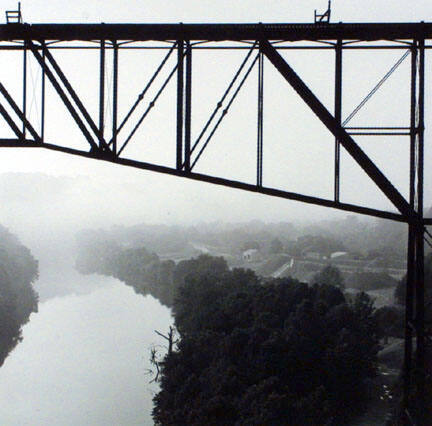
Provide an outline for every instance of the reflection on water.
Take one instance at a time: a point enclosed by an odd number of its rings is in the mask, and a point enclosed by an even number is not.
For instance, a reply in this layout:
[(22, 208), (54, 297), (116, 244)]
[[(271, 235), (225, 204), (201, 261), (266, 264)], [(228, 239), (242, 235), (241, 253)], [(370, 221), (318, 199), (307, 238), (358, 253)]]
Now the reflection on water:
[[(172, 319), (169, 311), (150, 296), (145, 297), (135, 294), (133, 290), (115, 279), (105, 278), (105, 285), (88, 294), (52, 298), (40, 304), (38, 313), (32, 315), (30, 321), (23, 329), (23, 340), (10, 355), (0, 370), (0, 425), (151, 425), (152, 394), (157, 390), (157, 386), (149, 384), (150, 378), (147, 373), (149, 366), (149, 349), (152, 344), (163, 344), (153, 330), (167, 331)], [(92, 279), (100, 281), (100, 277), (87, 276), (90, 288)]]

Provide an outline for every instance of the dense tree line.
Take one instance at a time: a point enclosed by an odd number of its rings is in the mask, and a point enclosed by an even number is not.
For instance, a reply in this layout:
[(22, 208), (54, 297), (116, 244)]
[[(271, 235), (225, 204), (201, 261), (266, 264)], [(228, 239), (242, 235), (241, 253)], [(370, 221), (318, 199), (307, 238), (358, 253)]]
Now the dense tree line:
[(351, 288), (358, 289), (362, 291), (366, 291), (385, 288), (395, 288), (398, 284), (398, 280), (397, 280), (388, 274), (384, 272), (355, 272), (349, 274), (346, 280), (349, 282)]
[(406, 255), (407, 239), (407, 227), (405, 224), (379, 219), (372, 221), (360, 220), (358, 216), (354, 215), (347, 215), (344, 220), (337, 219), (320, 221), (313, 224), (303, 230), (303, 234), (319, 235), (323, 237), (329, 237), (337, 240), (343, 236), (343, 244), (346, 250), (352, 253), (358, 253), (361, 258), (380, 259), (381, 266), (391, 265), (396, 259), (404, 260)]
[(289, 254), (296, 256), (301, 256), (305, 250), (318, 252), (329, 258), (333, 252), (340, 251), (345, 251), (346, 249), (343, 243), (336, 239), (319, 235), (303, 235), (297, 238), (297, 240), (290, 243), (287, 248)]
[(21, 339), (21, 328), (28, 320), (31, 313), (37, 311), (38, 297), (31, 284), (38, 278), (38, 264), (31, 254), (28, 248), (24, 246), (4, 227), (0, 225), (0, 365), (2, 365), (6, 357)]
[[(425, 302), (431, 304), (432, 304), (432, 253), (430, 253), (425, 257), (424, 266), (424, 274), (425, 296)], [(406, 281), (406, 277), (404, 277), (399, 283), (395, 291), (394, 296), (397, 303), (401, 305), (405, 305)]]
[(184, 260), (177, 263), (171, 260), (162, 260), (155, 254), (142, 247), (138, 248), (123, 248), (113, 240), (84, 238), (79, 241), (80, 250), (76, 262), (77, 269), (83, 274), (97, 273), (115, 277), (133, 287), (137, 293), (145, 295), (150, 294), (168, 307), (172, 307), (178, 287), (183, 284), (185, 276), (190, 273), (199, 274), (203, 273), (207, 274), (216, 273), (227, 268), (226, 261), (221, 257), (202, 256), (198, 259)]
[[(96, 272), (114, 276), (133, 286), (137, 292), (152, 295), (172, 308), (176, 327), (180, 337), (178, 344), (159, 364), (161, 389), (154, 399), (154, 420), (157, 425), (216, 425), (225, 424), (240, 425), (257, 424), (288, 425), (345, 424), (348, 419), (364, 406), (367, 383), (376, 373), (380, 336), (371, 299), (364, 292), (347, 301), (343, 293), (343, 281), (336, 268), (329, 268), (316, 276), (316, 284), (310, 286), (293, 279), (261, 279), (250, 270), (236, 269), (230, 270), (224, 258), (205, 255), (176, 263), (162, 260), (144, 248), (123, 248), (111, 241), (101, 240), (82, 249), (77, 265), (82, 272)], [(338, 287), (328, 284), (334, 279)]]
[[(430, 253), (425, 257), (424, 268), (425, 305), (425, 324), (426, 332), (429, 336), (429, 339), (432, 331), (432, 253)], [(432, 347), (429, 340), (427, 340), (429, 343), (426, 344), (426, 370), (425, 391), (424, 396), (426, 403), (427, 411), (425, 414), (425, 419), (423, 424), (427, 425), (432, 424), (432, 371), (432, 367), (430, 361), (432, 358)], [(406, 296), (406, 276), (400, 282), (395, 290), (395, 301), (399, 304), (401, 309), (405, 308)], [(415, 406), (417, 402), (415, 397), (416, 391), (415, 389), (412, 395), (414, 395), (412, 405)], [(417, 377), (414, 373), (414, 389), (417, 387)], [(401, 384), (399, 389), (397, 389), (400, 398), (402, 394), (402, 388)], [(413, 369), (415, 372), (415, 357)], [(429, 212), (429, 216), (432, 212), (432, 211)]]
[(323, 284), (330, 284), (337, 287), (345, 289), (343, 276), (338, 268), (330, 264), (322, 269), (314, 275), (312, 279), (312, 283)]
[(76, 262), (76, 268), (82, 273), (86, 274), (93, 273), (97, 273), (114, 277), (133, 287), (137, 293), (145, 295), (150, 294), (154, 297), (158, 298), (161, 303), (167, 306), (172, 306), (173, 298), (172, 286), (173, 286), (175, 264), (172, 260), (161, 261), (157, 255), (148, 251), (144, 248), (123, 248), (114, 241), (102, 239), (96, 240), (91, 240), (85, 239), (80, 241), (79, 253)]
[[(425, 326), (429, 333), (431, 332), (432, 328), (432, 253), (425, 256), (424, 266), (424, 270), (425, 308)], [(405, 308), (406, 294), (406, 283), (407, 277), (405, 276), (398, 284), (394, 292), (394, 298), (400, 309)]]
[[(270, 424), (275, 425), (307, 425), (344, 424), (365, 401), (365, 387), (368, 379), (376, 374), (376, 355), (379, 347), (371, 299), (362, 292), (352, 302), (347, 303), (340, 289), (326, 284), (309, 286), (292, 279), (272, 279), (263, 283), (253, 272), (240, 269), (229, 270), (217, 261), (216, 268), (210, 268), (211, 274), (196, 270), (185, 276), (184, 283), (178, 290), (173, 309), (176, 326), (180, 335), (178, 348), (167, 355), (161, 365), (161, 391), (155, 396), (154, 418), (156, 425), (219, 425), (223, 424), (242, 425)], [(190, 263), (204, 263), (211, 267), (211, 258), (197, 258)]]

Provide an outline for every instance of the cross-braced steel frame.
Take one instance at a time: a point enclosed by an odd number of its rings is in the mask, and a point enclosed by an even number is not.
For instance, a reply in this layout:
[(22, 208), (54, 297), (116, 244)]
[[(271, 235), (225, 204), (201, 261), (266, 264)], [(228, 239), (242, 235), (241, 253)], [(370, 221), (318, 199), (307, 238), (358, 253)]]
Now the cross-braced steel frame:
[[(424, 322), (424, 242), (429, 234), (425, 225), (432, 225), (432, 218), (425, 218), (423, 211), (425, 103), (425, 50), (431, 48), (427, 43), (432, 37), (432, 24), (423, 23), (379, 24), (151, 24), (30, 24), (0, 24), (0, 51), (15, 50), (23, 52), (23, 99), (16, 100), (0, 81), (0, 115), (16, 137), (0, 140), (1, 147), (38, 147), (249, 191), (406, 223), (408, 228), (404, 381), (405, 422), (421, 424), (425, 408), (425, 357), (427, 341)], [(264, 59), (271, 64), (335, 137), (334, 162), (334, 199), (324, 199), (265, 186), (263, 180)], [(258, 69), (257, 113), (256, 184), (194, 172), (196, 165), (253, 69)], [(192, 58), (199, 49), (244, 49), (245, 57), (197, 138), (192, 140)], [(124, 151), (170, 81), (176, 79), (176, 106), (175, 168), (123, 157)], [(406, 127), (347, 127), (348, 122), (378, 89), (404, 59), (411, 58), (410, 101), (410, 125)], [(405, 53), (346, 120), (342, 121), (343, 51), (358, 49), (402, 49)], [(405, 198), (352, 138), (357, 135), (393, 136), (402, 134), (410, 137), (410, 153), (409, 200)], [(329, 111), (296, 73), (280, 52), (286, 49), (331, 49), (335, 55), (334, 111)], [(119, 58), (129, 49), (166, 49), (166, 55), (126, 115), (120, 121), (118, 117), (118, 80)], [(92, 117), (56, 59), (56, 49), (93, 49), (99, 50), (99, 117)], [(394, 212), (341, 202), (340, 197), (340, 164), (342, 146), (393, 205)], [(54, 141), (45, 141), (45, 87), (48, 80), (80, 130), (90, 149), (84, 150), (57, 145)], [(32, 55), (41, 68), (41, 123), (38, 129), (30, 122), (27, 112), (27, 55)], [(127, 136), (123, 136), (125, 126), (161, 72), (174, 57), (175, 63)], [(104, 79), (108, 50), (112, 53), (113, 84), (108, 89)], [(108, 90), (112, 103), (112, 130), (106, 128), (105, 106)]]

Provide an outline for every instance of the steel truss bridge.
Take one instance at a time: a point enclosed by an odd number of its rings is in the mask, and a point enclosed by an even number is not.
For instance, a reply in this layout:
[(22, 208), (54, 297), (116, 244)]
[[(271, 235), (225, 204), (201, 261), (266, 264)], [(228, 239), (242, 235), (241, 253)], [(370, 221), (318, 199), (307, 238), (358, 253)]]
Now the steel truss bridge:
[[(16, 51), (23, 56), (15, 75), (22, 79), (22, 98), (14, 97), (0, 80), (0, 115), (14, 137), (0, 139), (0, 147), (42, 148), (200, 181), (406, 223), (408, 228), (405, 347), (404, 374), (404, 400), (406, 424), (421, 424), (425, 406), (425, 355), (429, 339), (425, 332), (424, 267), (424, 242), (431, 242), (426, 225), (432, 225), (432, 218), (425, 218), (423, 210), (425, 107), (425, 50), (432, 48), (432, 23), (401, 23), (351, 24), (347, 23), (281, 24), (28, 24), (18, 22), (0, 25), (0, 56), (9, 51)], [(263, 128), (264, 60), (274, 68), (334, 136), (334, 194), (331, 199), (319, 198), (263, 185)], [(399, 49), (411, 60), (410, 95), (410, 125), (406, 127), (348, 127), (342, 119), (343, 52), (368, 49), (379, 51)], [(256, 98), (257, 112), (256, 163), (256, 183), (250, 183), (195, 172), (194, 168), (253, 68), (258, 70)], [(199, 49), (244, 50), (244, 60), (197, 138), (192, 140), (191, 130), (192, 112), (193, 56)], [(134, 134), (155, 104), (170, 80), (177, 81), (173, 103), (176, 107), (176, 136), (172, 142), (175, 158), (171, 167), (124, 157), (123, 149), (134, 140)], [(409, 198), (405, 198), (354, 140), (355, 135), (390, 135), (405, 134), (410, 139), (409, 160)], [(312, 50), (325, 49), (334, 51), (334, 109), (329, 111), (283, 57), (282, 52), (290, 49)], [(132, 49), (164, 50), (162, 61), (126, 115), (120, 120), (118, 116), (118, 60)], [(89, 49), (97, 50), (99, 58), (99, 112), (97, 117), (92, 115), (66, 75), (69, 71), (63, 69), (55, 57), (60, 49), (74, 49), (78, 62), (80, 53)], [(342, 202), (340, 198), (340, 164), (342, 146), (392, 204), (393, 212)], [(88, 149), (60, 145), (45, 139), (45, 86), (51, 85), (79, 129)], [(41, 119), (37, 127), (31, 123), (28, 113), (28, 56), (33, 57), (41, 71), (41, 89), (40, 93)], [(121, 132), (163, 68), (168, 66), (168, 57), (175, 61), (165, 80), (127, 136), (123, 136)], [(108, 65), (112, 70), (113, 84), (108, 87), (104, 77)], [(113, 117), (107, 126), (106, 107), (108, 97)], [(397, 63), (368, 96), (373, 94), (396, 67)], [(367, 96), (353, 114), (367, 101)]]

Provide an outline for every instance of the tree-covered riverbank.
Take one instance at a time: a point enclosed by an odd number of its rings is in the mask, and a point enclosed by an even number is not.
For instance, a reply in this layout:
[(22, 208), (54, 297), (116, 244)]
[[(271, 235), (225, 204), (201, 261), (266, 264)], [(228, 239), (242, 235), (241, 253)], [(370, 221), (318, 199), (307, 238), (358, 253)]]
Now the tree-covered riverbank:
[(32, 285), (38, 277), (38, 263), (31, 254), (29, 249), (22, 245), (17, 238), (1, 225), (0, 228), (0, 341), (0, 367), (8, 355), (21, 339), (21, 328), (28, 320), (32, 312), (37, 312), (38, 297)]
[(144, 248), (124, 248), (101, 241), (82, 246), (77, 265), (82, 272), (90, 273), (94, 272), (115, 276), (134, 288), (138, 293), (151, 294), (172, 308), (176, 326), (180, 337), (178, 344), (159, 364), (161, 371), (160, 382), (161, 390), (155, 398), (154, 417), (156, 424), (190, 425), (213, 424), (273, 424), (277, 425), (332, 424), (343, 424), (365, 406), (365, 388), (376, 373), (379, 337), (373, 314), (374, 310), (371, 299), (363, 293), (348, 302), (341, 289), (322, 283), (310, 286), (293, 279), (261, 279), (251, 271), (240, 269), (229, 269), (224, 259), (206, 255), (176, 263), (162, 260)]

